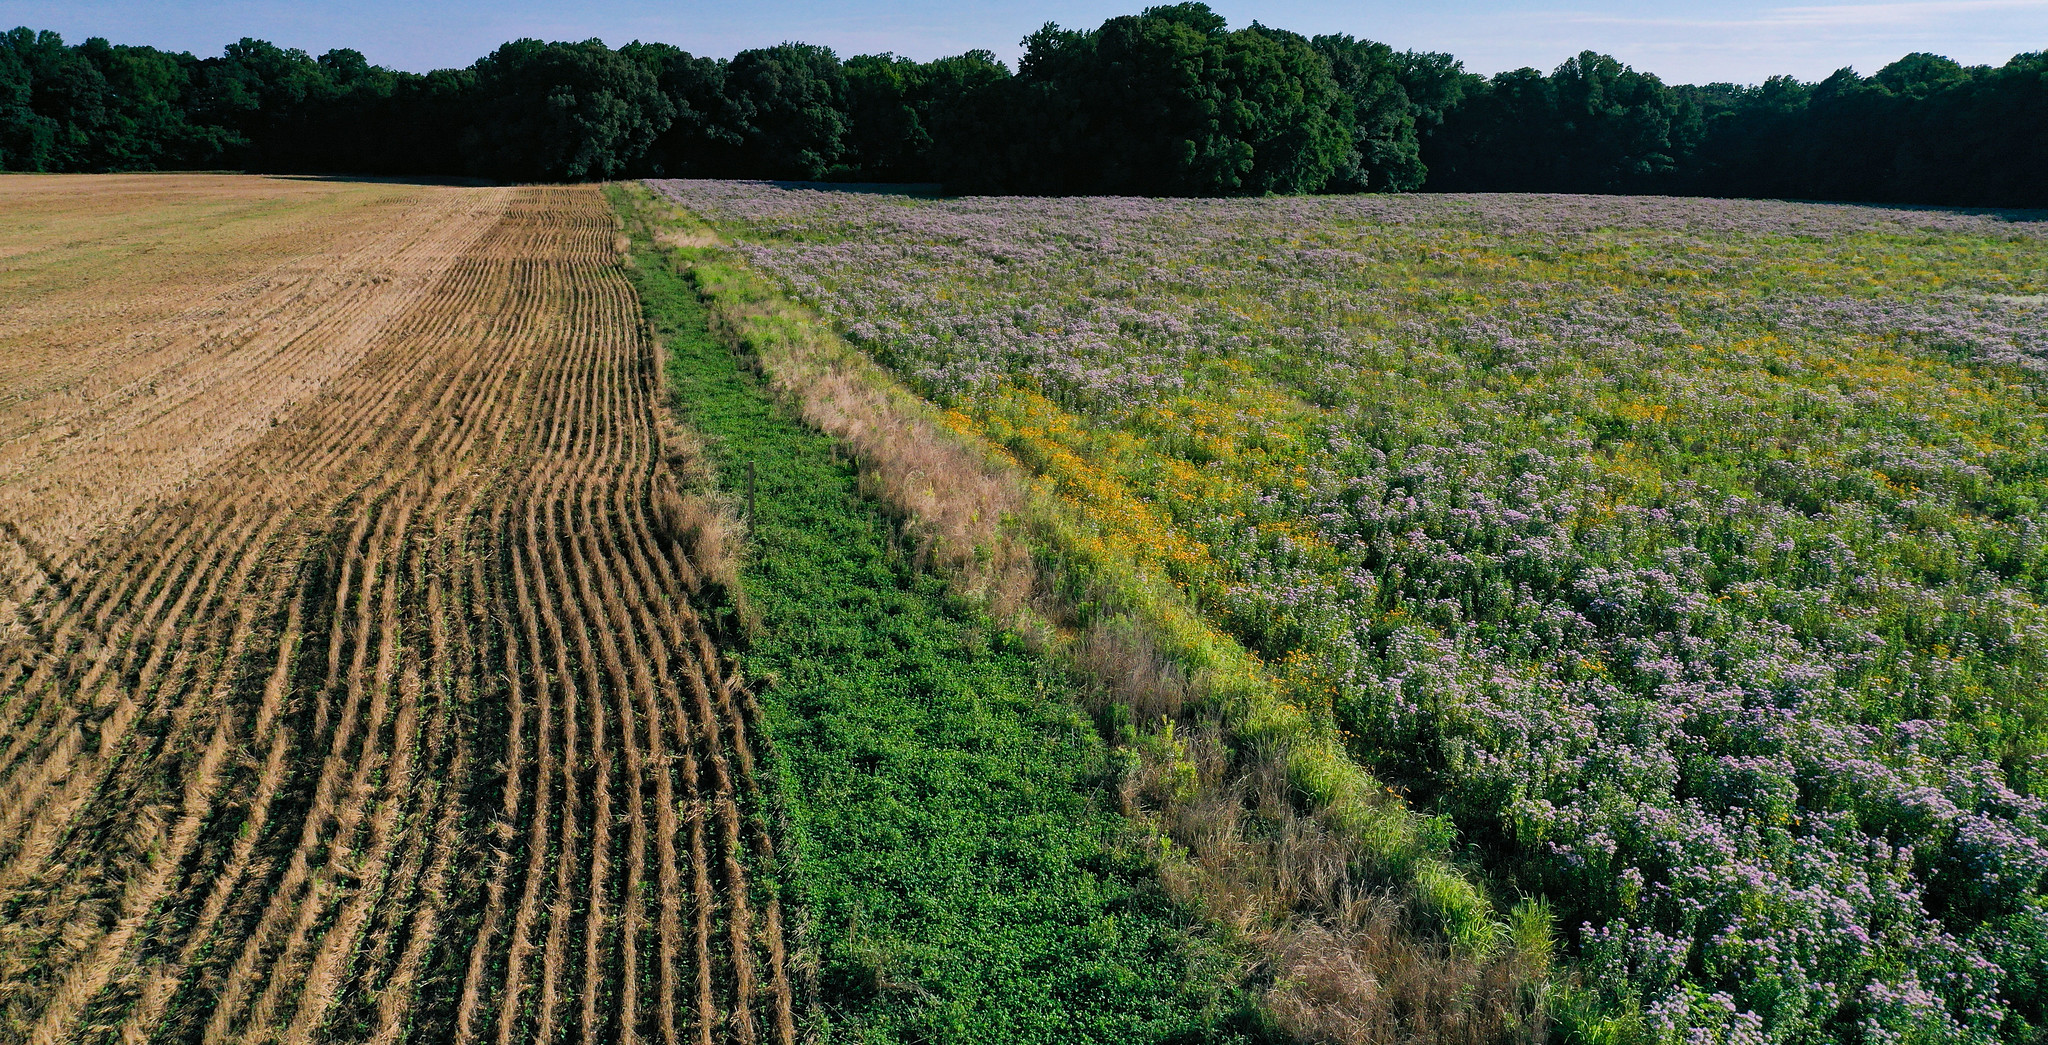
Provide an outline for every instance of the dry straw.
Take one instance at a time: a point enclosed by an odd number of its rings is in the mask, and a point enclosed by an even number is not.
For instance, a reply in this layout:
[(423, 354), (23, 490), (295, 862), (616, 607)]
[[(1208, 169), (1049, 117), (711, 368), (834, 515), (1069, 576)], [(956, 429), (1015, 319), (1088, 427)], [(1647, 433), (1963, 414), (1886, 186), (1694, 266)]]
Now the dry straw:
[[(0, 184), (0, 223), (42, 223), (10, 244), (40, 244), (36, 273), (0, 280), (0, 302), (45, 276), (62, 283), (0, 330), (0, 402), (32, 405), (0, 412), (1, 490), (0, 592), (0, 903), (18, 913), (0, 935), (0, 1040), (317, 1040), (345, 1036), (510, 1043), (550, 1035), (709, 1043), (752, 1018), (758, 1041), (793, 1042), (778, 913), (741, 896), (750, 859), (774, 859), (765, 825), (729, 811), (753, 803), (750, 778), (699, 780), (698, 759), (750, 764), (750, 704), (725, 675), (689, 595), (704, 584), (732, 584), (744, 542), (708, 489), (695, 443), (661, 415), (654, 355), (617, 250), (618, 222), (595, 188), (478, 189), (159, 176)], [(102, 258), (75, 245), (127, 242), (129, 225), (186, 237), (171, 251)], [(461, 981), (440, 1004), (444, 955)], [(707, 840), (704, 809), (728, 811)]]

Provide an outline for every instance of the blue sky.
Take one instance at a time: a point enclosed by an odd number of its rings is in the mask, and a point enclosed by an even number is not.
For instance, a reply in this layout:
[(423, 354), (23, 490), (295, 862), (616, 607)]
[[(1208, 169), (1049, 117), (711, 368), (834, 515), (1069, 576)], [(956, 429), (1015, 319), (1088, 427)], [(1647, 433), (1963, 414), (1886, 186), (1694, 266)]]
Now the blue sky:
[[(1051, 0), (1032, 4), (961, 0), (810, 2), (806, 0), (588, 0), (497, 0), (488, 4), (447, 0), (352, 0), (340, 4), (283, 0), (0, 0), (0, 24), (55, 29), (74, 42), (93, 35), (208, 55), (245, 34), (317, 53), (335, 47), (354, 47), (379, 64), (414, 70), (464, 65), (510, 38), (658, 40), (714, 56), (791, 39), (830, 45), (843, 55), (886, 50), (924, 59), (981, 47), (1013, 62), (1020, 38), (1047, 21), (1085, 28), (1158, 0)], [(2048, 0), (1889, 0), (1885, 2), (1707, 2), (1627, 3), (1614, 0), (1491, 0), (1459, 4), (1386, 0), (1211, 0), (1234, 27), (1257, 21), (1306, 33), (1345, 32), (1407, 48), (1452, 52), (1481, 74), (1528, 65), (1548, 69), (1583, 48), (1605, 51), (1671, 82), (1756, 81), (1780, 71), (1815, 80), (1844, 65), (1867, 73), (1911, 50), (1935, 51), (1968, 63), (2000, 64), (2017, 52), (2048, 49)]]

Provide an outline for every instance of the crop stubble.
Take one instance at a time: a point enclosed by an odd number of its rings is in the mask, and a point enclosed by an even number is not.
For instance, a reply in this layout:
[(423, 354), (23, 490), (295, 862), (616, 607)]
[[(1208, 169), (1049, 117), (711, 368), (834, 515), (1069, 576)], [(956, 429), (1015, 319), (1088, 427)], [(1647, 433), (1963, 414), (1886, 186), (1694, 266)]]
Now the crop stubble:
[[(194, 178), (6, 182), (24, 232), (0, 258), (0, 343), (0, 519), (6, 519), (0, 701), (0, 1041), (790, 1041), (794, 1035), (779, 910), (750, 741), (754, 704), (687, 603), (697, 573), (650, 508), (663, 475), (654, 353), (619, 265), (613, 216), (595, 189), (423, 187)], [(154, 227), (191, 265), (161, 267), (97, 249), (112, 228)], [(160, 218), (183, 207), (186, 232)]]

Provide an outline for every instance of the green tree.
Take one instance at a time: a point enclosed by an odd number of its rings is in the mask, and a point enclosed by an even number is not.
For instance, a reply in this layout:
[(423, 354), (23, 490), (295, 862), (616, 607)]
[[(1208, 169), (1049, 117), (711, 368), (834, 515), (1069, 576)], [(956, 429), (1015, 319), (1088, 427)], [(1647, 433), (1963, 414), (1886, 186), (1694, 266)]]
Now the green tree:
[(1930, 98), (1920, 127), (1928, 143), (1944, 145), (1951, 182), (1941, 188), (1946, 201), (1974, 205), (2048, 207), (2048, 50), (2017, 55), (2000, 68), (1979, 71), (1966, 86)]
[(24, 30), (16, 30), (15, 49), (29, 72), (31, 109), (54, 126), (40, 169), (63, 171), (89, 169), (99, 166), (107, 139), (114, 130), (106, 77), (79, 49), (66, 47), (58, 34), (49, 31), (31, 34)]
[(34, 105), (34, 61), (39, 44), (39, 34), (23, 26), (0, 36), (0, 170), (41, 171), (56, 169), (56, 143), (60, 128), (56, 120), (37, 111)]
[(973, 95), (1009, 77), (1009, 71), (989, 51), (981, 50), (922, 63), (891, 54), (855, 56), (844, 63), (848, 93), (847, 174), (869, 181), (926, 181), (938, 178), (938, 139), (958, 126), (958, 112)]
[(1350, 102), (1329, 74), (1328, 65), (1304, 37), (1259, 26), (1228, 33), (1224, 20), (1202, 3), (1184, 3), (1109, 20), (1092, 32), (1072, 32), (1049, 24), (1027, 39), (1016, 83), (1006, 94), (1011, 144), (991, 152), (991, 182), (1038, 191), (1184, 195), (1320, 191), (1342, 167), (1351, 151)]
[(548, 43), (527, 39), (507, 43), (475, 66), (477, 103), (461, 149), (472, 172), (503, 180), (569, 181), (618, 177), (639, 161), (674, 118), (675, 108), (661, 90), (656, 76), (646, 66), (594, 39), (578, 43)]
[(363, 143), (361, 151), (368, 170), (392, 173), (459, 174), (467, 169), (461, 148), (478, 92), (478, 78), (474, 68), (436, 70), (423, 75), (400, 74), (394, 78), (390, 97), (368, 102), (373, 112), (366, 122), (375, 128), (372, 139)]
[(847, 112), (847, 82), (844, 70), (831, 48), (786, 42), (774, 47), (739, 52), (726, 67), (726, 95), (735, 107), (742, 142), (735, 157), (740, 169), (755, 177), (817, 180), (840, 166), (846, 156)]
[(1422, 154), (1432, 173), (1431, 188), (1488, 191), (1642, 192), (1673, 188), (1679, 168), (1671, 133), (1680, 113), (1680, 100), (1654, 76), (1636, 71), (1612, 58), (1588, 51), (1566, 61), (1548, 76), (1527, 68), (1493, 76), (1448, 114), (1442, 131), (1430, 137)]
[(1552, 188), (1551, 162), (1556, 142), (1556, 101), (1550, 80), (1534, 68), (1523, 68), (1494, 75), (1466, 92), (1460, 103), (1446, 112), (1443, 125), (1423, 140), (1422, 158), (1429, 172), (1428, 188), (1441, 191), (1538, 191)]
[(309, 103), (329, 97), (334, 89), (315, 59), (304, 50), (281, 48), (267, 41), (245, 38), (225, 48), (222, 57), (203, 60), (198, 68), (192, 112), (199, 121), (226, 129), (229, 162), (259, 169), (296, 169), (299, 165), (299, 146), (318, 132)]
[(726, 62), (694, 55), (667, 44), (634, 42), (621, 49), (621, 53), (650, 71), (675, 112), (670, 125), (656, 139), (643, 160), (644, 172), (657, 176), (699, 175), (735, 172), (738, 167), (736, 153), (743, 141), (740, 129), (745, 122), (726, 90)]
[(1397, 55), (1396, 73), (1409, 103), (1419, 134), (1425, 137), (1441, 126), (1449, 113), (1463, 102), (1467, 95), (1483, 87), (1485, 78), (1466, 71), (1459, 60), (1447, 53), (1407, 51)]
[(991, 100), (1002, 98), (1013, 78), (1010, 71), (991, 51), (979, 49), (925, 63), (919, 70), (916, 88), (909, 97), (909, 104), (931, 141), (926, 153), (908, 176), (911, 180), (956, 180), (964, 161), (971, 163), (958, 146), (979, 140), (995, 128), (983, 124)]
[(1658, 185), (1658, 179), (1676, 169), (1671, 152), (1671, 127), (1678, 105), (1656, 76), (1634, 70), (1608, 56), (1586, 51), (1562, 64), (1550, 77), (1556, 106), (1557, 163), (1555, 185), (1575, 187), (1573, 191), (1618, 192), (1650, 190)]
[(840, 60), (828, 49), (794, 42), (715, 60), (661, 44), (511, 42), (471, 66), (420, 75), (380, 68), (352, 49), (319, 55), (244, 38), (208, 58), (18, 28), (0, 35), (0, 170), (91, 171), (194, 168), (481, 175), (510, 180), (577, 180), (633, 174), (939, 181), (959, 191), (1203, 195), (1275, 192), (1448, 190), (1690, 193), (2003, 206), (2048, 206), (2048, 51), (2017, 55), (2002, 67), (1967, 67), (1934, 53), (1912, 53), (1866, 77), (1846, 68), (1814, 84), (1778, 76), (1756, 85), (1668, 86), (1607, 56), (1585, 51), (1547, 74), (1529, 68), (1478, 78), (1448, 54), (1399, 51), (1341, 34), (1310, 39), (1257, 24), (1235, 31), (1203, 3), (1178, 3), (1108, 20), (1090, 32), (1047, 25), (1027, 38), (1016, 76), (985, 50), (923, 63), (885, 53)]
[(1306, 38), (1294, 33), (1254, 24), (1225, 38), (1227, 132), (1250, 148), (1253, 164), (1233, 181), (1223, 177), (1215, 183), (1221, 193), (1298, 193), (1324, 191), (1343, 167), (1355, 145), (1350, 100), (1331, 77), (1328, 64)]
[(1712, 84), (1690, 89), (1701, 116), (1701, 127), (1686, 177), (1687, 191), (1736, 196), (1789, 195), (1793, 165), (1786, 161), (1794, 155), (1812, 88), (1788, 76), (1777, 76), (1756, 85)]
[(1350, 100), (1353, 137), (1351, 153), (1328, 187), (1335, 191), (1409, 191), (1420, 187), (1428, 172), (1421, 160), (1415, 113), (1402, 80), (1402, 59), (1388, 45), (1340, 34), (1314, 37), (1313, 45), (1329, 64), (1334, 80)]
[(914, 60), (887, 53), (854, 56), (843, 64), (847, 87), (847, 123), (845, 167), (850, 174), (867, 180), (909, 180), (922, 172), (934, 142), (915, 101), (922, 85), (922, 67)]

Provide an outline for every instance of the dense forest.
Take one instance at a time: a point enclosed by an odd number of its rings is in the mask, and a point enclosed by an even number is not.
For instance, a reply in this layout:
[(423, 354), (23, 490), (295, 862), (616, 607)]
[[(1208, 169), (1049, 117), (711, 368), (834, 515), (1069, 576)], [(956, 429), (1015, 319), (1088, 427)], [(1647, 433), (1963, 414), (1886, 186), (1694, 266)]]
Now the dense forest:
[(1111, 19), (1089, 32), (1048, 25), (1030, 36), (1014, 72), (985, 50), (922, 63), (886, 53), (841, 59), (825, 47), (790, 42), (714, 60), (657, 43), (511, 41), (469, 67), (418, 74), (373, 66), (356, 50), (310, 54), (247, 38), (208, 58), (17, 28), (0, 37), (0, 171), (211, 169), (467, 176), (527, 182), (651, 175), (943, 183), (949, 191), (1186, 195), (1429, 190), (1663, 193), (2003, 206), (2048, 206), (2048, 50), (2018, 55), (2001, 67), (1968, 67), (1932, 54), (1911, 54), (1866, 77), (1846, 68), (1815, 84), (1778, 76), (1758, 85), (1667, 85), (1610, 57), (1586, 51), (1549, 73), (1527, 68), (1482, 78), (1448, 54), (1407, 52), (1344, 35), (1308, 37), (1255, 24), (1234, 31), (1203, 3), (1184, 3)]

